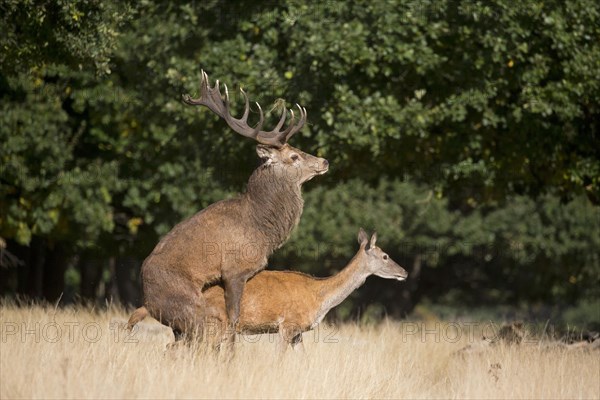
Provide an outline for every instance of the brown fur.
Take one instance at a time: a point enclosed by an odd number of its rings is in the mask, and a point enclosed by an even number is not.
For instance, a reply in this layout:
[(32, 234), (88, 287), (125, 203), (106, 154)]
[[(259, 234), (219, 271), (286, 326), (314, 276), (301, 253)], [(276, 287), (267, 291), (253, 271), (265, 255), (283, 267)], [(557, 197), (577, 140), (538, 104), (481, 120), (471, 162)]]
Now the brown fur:
[(241, 294), (246, 280), (266, 266), (268, 256), (285, 242), (300, 219), (303, 207), (301, 195), (301, 185), (316, 175), (326, 173), (328, 166), (327, 160), (312, 156), (286, 144), (279, 148), (258, 145), (257, 152), (264, 162), (251, 176), (245, 193), (236, 198), (217, 202), (177, 225), (163, 237), (143, 263), (141, 272), (144, 296), (144, 306), (148, 313), (164, 324), (172, 327), (178, 339), (183, 333), (195, 331), (201, 327), (205, 310), (205, 300), (201, 290), (206, 286), (219, 280), (223, 283), (229, 319), (234, 323), (238, 320)]
[[(408, 275), (406, 271), (385, 254), (380, 248), (375, 246), (376, 235), (371, 239), (371, 246), (367, 247), (367, 237), (359, 235), (360, 249), (346, 267), (336, 275), (326, 278), (316, 278), (302, 273), (291, 271), (261, 271), (247, 282), (242, 298), (238, 332), (250, 334), (257, 334), (269, 332), (280, 332), (283, 338), (293, 346), (300, 342), (302, 333), (313, 329), (324, 317), (330, 309), (336, 306), (358, 287), (362, 285), (367, 277), (374, 274), (387, 279), (404, 280)], [(216, 285), (205, 290), (204, 294), (207, 306), (207, 318), (212, 318), (224, 325), (227, 320), (223, 287)], [(384, 260), (383, 255), (389, 258)]]
[[(316, 278), (306, 274), (294, 271), (261, 271), (247, 282), (242, 296), (240, 317), (237, 329), (238, 333), (257, 334), (272, 332), (280, 332), (285, 341), (294, 346), (301, 342), (301, 333), (311, 330), (321, 321), (329, 310), (336, 306), (358, 287), (362, 285), (367, 277), (374, 274), (383, 278), (403, 280), (408, 276), (407, 272), (390, 258), (376, 245), (376, 235), (372, 236), (369, 246), (366, 234), (361, 230), (359, 237), (360, 249), (344, 269), (335, 275), (327, 278)], [(203, 293), (207, 308), (204, 318), (210, 321), (216, 321), (222, 334), (226, 328), (227, 316), (224, 288), (218, 284), (205, 289)], [(129, 319), (128, 328), (130, 329), (148, 314), (143, 307), (136, 310)]]

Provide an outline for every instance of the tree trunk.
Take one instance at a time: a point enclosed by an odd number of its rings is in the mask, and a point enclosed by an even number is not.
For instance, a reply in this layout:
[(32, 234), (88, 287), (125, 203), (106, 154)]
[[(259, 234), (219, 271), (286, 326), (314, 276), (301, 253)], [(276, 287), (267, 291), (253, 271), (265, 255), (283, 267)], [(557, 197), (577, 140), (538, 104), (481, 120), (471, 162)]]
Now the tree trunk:
[(55, 302), (61, 297), (65, 287), (65, 275), (67, 259), (67, 254), (64, 247), (60, 243), (56, 243), (51, 246), (47, 247), (42, 277), (42, 294), (45, 299), (50, 302)]
[(412, 268), (409, 272), (408, 278), (402, 285), (400, 304), (398, 308), (401, 314), (405, 315), (411, 313), (416, 304), (416, 300), (414, 297), (417, 291), (422, 267), (422, 258), (421, 254), (415, 254), (412, 264)]
[(102, 276), (104, 264), (102, 260), (95, 258), (89, 254), (83, 254), (79, 263), (81, 277), (80, 290), (81, 298), (85, 301), (97, 302), (97, 292)]
[(141, 294), (139, 278), (140, 269), (138, 260), (132, 257), (123, 257), (117, 259), (116, 272), (116, 278), (120, 299), (123, 305), (138, 306), (141, 304)]
[(18, 269), (18, 287), (17, 289), (18, 295), (32, 299), (42, 299), (44, 251), (45, 249), (43, 241), (40, 237), (34, 236), (28, 246), (20, 245), (15, 245), (13, 251), (15, 256), (24, 262)]
[(110, 302), (119, 303), (120, 299), (119, 292), (117, 284), (116, 269), (116, 261), (115, 257), (110, 257), (108, 261), (109, 279), (104, 294), (105, 300), (108, 300)]
[(13, 241), (0, 238), (0, 296), (11, 295), (13, 296), (19, 293), (19, 274), (21, 269), (25, 267), (25, 263), (15, 252), (19, 246)]

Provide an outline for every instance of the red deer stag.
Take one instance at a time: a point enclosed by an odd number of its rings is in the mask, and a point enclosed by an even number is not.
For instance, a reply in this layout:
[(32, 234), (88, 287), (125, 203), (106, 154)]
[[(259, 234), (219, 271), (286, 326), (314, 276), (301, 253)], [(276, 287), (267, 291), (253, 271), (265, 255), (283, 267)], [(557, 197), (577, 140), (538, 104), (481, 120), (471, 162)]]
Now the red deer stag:
[(262, 131), (264, 116), (259, 104), (260, 121), (254, 129), (248, 125), (249, 104), (246, 94), (241, 91), (245, 99), (245, 109), (241, 119), (236, 119), (230, 113), (227, 86), (223, 100), (218, 79), (212, 88), (203, 70), (200, 97), (194, 100), (186, 94), (182, 99), (187, 104), (205, 106), (226, 121), (230, 128), (243, 136), (255, 139), (258, 143), (257, 154), (264, 161), (253, 173), (249, 179), (246, 192), (236, 198), (220, 201), (209, 206), (176, 226), (162, 238), (142, 265), (141, 273), (145, 306), (135, 311), (130, 320), (135, 321), (141, 313), (147, 312), (162, 323), (172, 328), (177, 340), (199, 330), (204, 319), (205, 301), (201, 289), (218, 281), (223, 285), (226, 312), (233, 336), (239, 316), (240, 301), (246, 281), (266, 266), (268, 256), (284, 244), (299, 221), (303, 208), (301, 189), (302, 184), (328, 170), (328, 161), (303, 152), (287, 144), (290, 137), (300, 130), (306, 121), (306, 110), (298, 105), (300, 120), (295, 124), (294, 113), (290, 110), (291, 120), (283, 130), (288, 112), (284, 109), (277, 125), (272, 131)]
[[(406, 271), (389, 257), (383, 250), (376, 246), (376, 232), (371, 236), (370, 243), (366, 232), (361, 228), (358, 234), (359, 250), (345, 268), (335, 275), (327, 278), (316, 278), (296, 271), (261, 271), (246, 283), (241, 303), (241, 313), (237, 328), (239, 333), (254, 334), (277, 332), (293, 347), (302, 342), (302, 333), (314, 329), (331, 309), (337, 306), (355, 290), (363, 284), (368, 276), (374, 275), (387, 279), (405, 280), (408, 275)], [(207, 308), (206, 319), (216, 319), (221, 327), (227, 323), (227, 317), (224, 290), (220, 285), (208, 287), (204, 292)], [(131, 327), (147, 315), (143, 309), (134, 320), (130, 321)]]

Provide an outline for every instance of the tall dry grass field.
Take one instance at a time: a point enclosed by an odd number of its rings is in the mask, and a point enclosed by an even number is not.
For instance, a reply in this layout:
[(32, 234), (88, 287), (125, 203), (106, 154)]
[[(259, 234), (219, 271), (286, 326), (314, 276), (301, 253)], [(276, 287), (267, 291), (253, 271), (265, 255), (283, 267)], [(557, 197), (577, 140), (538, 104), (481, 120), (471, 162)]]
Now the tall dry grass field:
[(117, 309), (97, 312), (80, 307), (60, 309), (36, 306), (21, 309), (6, 303), (1, 306), (0, 399), (35, 398), (381, 398), (531, 398), (589, 399), (600, 398), (600, 350), (574, 349), (528, 343), (518, 346), (493, 346), (479, 351), (454, 353), (470, 343), (477, 345), (481, 332), (452, 324), (429, 325), (426, 331), (416, 324), (388, 322), (376, 327), (343, 326), (338, 329), (331, 326), (304, 335), (305, 353), (289, 351), (280, 356), (278, 337), (268, 335), (243, 338), (237, 345), (235, 356), (229, 360), (201, 345), (194, 349), (176, 348), (165, 352), (165, 345), (173, 339), (170, 330), (152, 321), (141, 323), (133, 336), (129, 337), (118, 327), (128, 318), (124, 311)]

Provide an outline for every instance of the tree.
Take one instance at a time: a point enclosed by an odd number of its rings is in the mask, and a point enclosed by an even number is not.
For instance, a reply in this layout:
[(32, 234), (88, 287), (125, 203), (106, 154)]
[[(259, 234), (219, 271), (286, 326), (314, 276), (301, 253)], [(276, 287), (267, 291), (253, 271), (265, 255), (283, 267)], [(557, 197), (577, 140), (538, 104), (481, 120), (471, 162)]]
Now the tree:
[[(444, 1), (386, 2), (325, 2), (315, 9), (307, 4), (291, 2), (239, 25), (242, 32), (236, 39), (252, 43), (251, 47), (237, 47), (250, 70), (255, 65), (277, 65), (277, 71), (265, 70), (265, 74), (285, 86), (292, 97), (308, 102), (309, 111), (319, 110), (312, 120), (314, 126), (310, 135), (337, 168), (337, 177), (360, 176), (372, 180), (383, 171), (408, 174), (436, 186), (436, 192), (463, 202), (485, 203), (502, 200), (510, 193), (536, 195), (547, 191), (558, 192), (565, 198), (583, 192), (598, 205), (600, 166), (598, 127), (600, 32), (597, 22), (600, 10), (596, 2), (583, 0), (567, 4), (526, 2), (517, 4), (501, 0), (489, 3)], [(277, 61), (270, 64), (263, 59), (275, 52)]]
[(66, 256), (79, 248), (93, 244), (101, 232), (112, 231), (114, 225), (111, 204), (111, 193), (116, 185), (117, 163), (99, 158), (95, 148), (86, 147), (86, 137), (91, 127), (84, 108), (73, 91), (90, 93), (103, 89), (102, 79), (110, 73), (109, 60), (116, 45), (116, 29), (127, 17), (127, 6), (84, 2), (59, 1), (50, 3), (26, 2), (3, 2), (2, 24), (4, 32), (0, 44), (3, 48), (0, 71), (1, 148), (0, 235), (14, 241), (17, 253), (26, 263), (21, 269), (21, 290), (31, 295), (55, 299), (62, 293)]
[[(515, 302), (532, 300), (549, 301), (548, 292), (568, 302), (593, 293), (585, 282), (598, 272), (598, 262), (582, 256), (592, 244), (599, 194), (600, 159), (598, 133), (600, 57), (599, 5), (590, 0), (560, 3), (420, 1), (374, 2), (361, 1), (312, 3), (292, 0), (279, 3), (217, 2), (141, 2), (118, 4), (77, 2), (4, 2), (2, 8), (3, 35), (0, 72), (1, 146), (0, 236), (7, 239), (7, 250), (26, 261), (21, 278), (22, 291), (40, 295), (46, 285), (40, 277), (61, 276), (65, 265), (78, 265), (86, 292), (95, 293), (98, 281), (117, 274), (123, 292), (135, 275), (136, 265), (174, 224), (209, 204), (240, 191), (257, 162), (252, 141), (241, 139), (210, 113), (182, 105), (181, 93), (197, 94), (201, 68), (229, 85), (234, 109), (241, 110), (238, 87), (265, 106), (281, 97), (308, 108), (308, 126), (294, 138), (294, 145), (330, 160), (331, 169), (306, 197), (306, 208), (296, 235), (273, 259), (274, 265), (327, 275), (354, 253), (353, 240), (359, 225), (380, 231), (383, 242), (410, 270), (421, 268), (420, 285), (406, 281), (404, 305), (390, 308), (398, 316), (423, 296), (438, 299), (451, 297), (445, 284), (452, 281), (459, 290), (454, 298)], [(365, 296), (393, 305), (395, 289), (381, 282), (365, 288)], [(523, 291), (533, 279), (549, 291)], [(531, 258), (503, 250), (519, 244)], [(377, 205), (370, 215), (363, 215), (364, 200)], [(51, 259), (57, 267), (42, 274)], [(56, 284), (51, 297), (61, 290)]]

